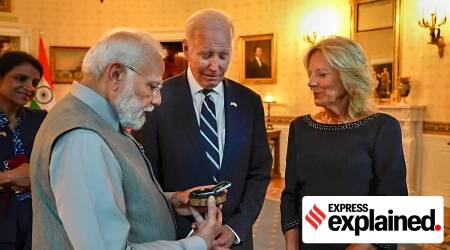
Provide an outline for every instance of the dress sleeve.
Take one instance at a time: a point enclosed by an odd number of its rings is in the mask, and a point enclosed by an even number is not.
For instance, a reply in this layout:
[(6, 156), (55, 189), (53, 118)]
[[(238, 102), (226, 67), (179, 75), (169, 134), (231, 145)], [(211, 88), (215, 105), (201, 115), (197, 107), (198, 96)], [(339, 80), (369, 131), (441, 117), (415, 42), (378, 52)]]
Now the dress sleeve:
[(382, 195), (399, 196), (408, 195), (406, 180), (406, 166), (403, 151), (401, 129), (399, 123), (395, 118), (388, 116), (384, 123), (380, 126), (375, 142), (373, 159), (375, 174), (375, 180), (371, 186), (371, 193), (374, 195)]
[(281, 224), (283, 233), (293, 228), (299, 227), (300, 223), (300, 215), (298, 214), (300, 203), (300, 195), (299, 193), (300, 189), (300, 185), (298, 181), (297, 174), (297, 169), (296, 154), (297, 152), (295, 139), (296, 137), (295, 124), (293, 121), (290, 125), (289, 132), (287, 153), (286, 160), (285, 188), (282, 192), (280, 210), (281, 208)]

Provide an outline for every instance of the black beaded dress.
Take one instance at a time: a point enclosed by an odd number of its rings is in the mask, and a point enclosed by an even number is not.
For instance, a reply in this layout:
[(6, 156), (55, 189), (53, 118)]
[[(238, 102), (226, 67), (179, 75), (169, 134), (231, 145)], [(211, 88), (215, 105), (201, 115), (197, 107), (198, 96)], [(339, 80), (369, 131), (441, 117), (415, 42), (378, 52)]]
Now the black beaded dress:
[[(376, 113), (359, 121), (342, 124), (322, 124), (312, 119), (310, 115), (301, 116), (294, 120), (290, 125), (288, 144), (285, 179), (286, 185), (281, 198), (281, 221), (283, 233), (297, 226), (301, 230), (301, 204), (303, 196), (354, 196), (377, 195), (407, 195), (406, 176), (406, 169), (402, 146), (402, 139), (400, 125), (396, 119), (386, 114)], [(301, 244), (301, 249), (344, 249), (348, 245), (312, 244)]]

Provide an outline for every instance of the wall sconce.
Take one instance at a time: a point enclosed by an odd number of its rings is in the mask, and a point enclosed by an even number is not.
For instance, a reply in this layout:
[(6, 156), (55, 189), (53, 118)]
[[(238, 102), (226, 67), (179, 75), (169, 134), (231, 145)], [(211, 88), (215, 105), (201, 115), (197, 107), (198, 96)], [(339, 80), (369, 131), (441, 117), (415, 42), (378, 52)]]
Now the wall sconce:
[(431, 18), (431, 20), (425, 20), (424, 16), (419, 22), (419, 26), (425, 28), (429, 28), (430, 32), (430, 40), (429, 44), (433, 44), (437, 46), (438, 48), (438, 53), (441, 58), (443, 57), (444, 50), (445, 44), (444, 38), (440, 35), (440, 26), (446, 23), (447, 19), (445, 15), (444, 18), (438, 22), (437, 20), (437, 16), (436, 12), (432, 12), (431, 14), (430, 12)]
[(335, 10), (329, 9), (321, 8), (319, 9), (312, 10), (305, 15), (301, 23), (300, 28), (300, 32), (304, 34), (303, 39), (311, 45), (313, 45), (317, 42), (332, 34), (336, 34), (340, 23), (339, 16)]
[(271, 104), (272, 104), (276, 103), (275, 98), (270, 94), (269, 94), (263, 98), (263, 103), (266, 103), (267, 105), (267, 110), (268, 112), (267, 117), (267, 121), (266, 126), (267, 130), (272, 130), (273, 128), (273, 124), (271, 123), (271, 119), (270, 110)]
[(304, 41), (305, 41), (311, 44), (311, 46), (315, 44), (317, 40), (321, 40), (325, 37), (322, 35), (318, 35), (318, 33), (314, 31), (312, 32), (311, 32), (303, 36)]

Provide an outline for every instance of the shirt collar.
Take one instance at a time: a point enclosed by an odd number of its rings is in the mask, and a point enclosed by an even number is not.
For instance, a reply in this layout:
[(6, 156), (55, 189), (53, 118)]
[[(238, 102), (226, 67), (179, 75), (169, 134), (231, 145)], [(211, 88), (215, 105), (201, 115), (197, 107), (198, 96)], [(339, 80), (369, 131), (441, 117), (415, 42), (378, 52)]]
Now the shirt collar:
[[(188, 67), (187, 72), (187, 77), (191, 93), (191, 95), (193, 95), (203, 90), (203, 87), (196, 81), (190, 68), (191, 67)], [(224, 95), (223, 79), (217, 86), (213, 88), (213, 93), (215, 93), (223, 97)]]
[(98, 114), (98, 115), (115, 129), (118, 131), (120, 130), (120, 124), (116, 112), (111, 104), (102, 96), (97, 93), (93, 90), (86, 86), (78, 82), (74, 82), (72, 90), (71, 89), (71, 94), (80, 100), (87, 105)]

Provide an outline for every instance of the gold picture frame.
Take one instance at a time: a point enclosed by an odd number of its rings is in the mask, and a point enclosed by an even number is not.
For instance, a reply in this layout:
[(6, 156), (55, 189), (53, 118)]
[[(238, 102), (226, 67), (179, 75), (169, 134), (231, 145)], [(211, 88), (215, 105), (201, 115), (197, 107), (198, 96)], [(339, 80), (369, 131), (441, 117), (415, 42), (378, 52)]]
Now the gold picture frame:
[(3, 12), (10, 12), (11, 10), (11, 0), (0, 0), (0, 11)]
[(274, 33), (270, 34), (239, 36), (240, 73), (240, 82), (247, 84), (259, 83), (264, 84), (272, 84), (276, 83), (276, 65), (277, 67), (276, 58), (276, 46)]
[(52, 73), (53, 82), (55, 83), (70, 84), (74, 81), (78, 81), (82, 79), (81, 65), (85, 55), (89, 48), (87, 47), (74, 47), (54, 46), (50, 46), (50, 61)]

